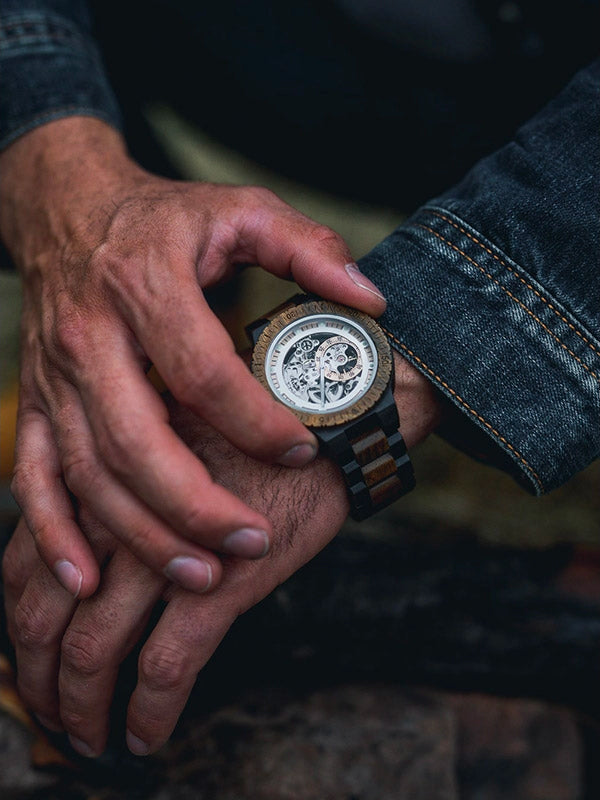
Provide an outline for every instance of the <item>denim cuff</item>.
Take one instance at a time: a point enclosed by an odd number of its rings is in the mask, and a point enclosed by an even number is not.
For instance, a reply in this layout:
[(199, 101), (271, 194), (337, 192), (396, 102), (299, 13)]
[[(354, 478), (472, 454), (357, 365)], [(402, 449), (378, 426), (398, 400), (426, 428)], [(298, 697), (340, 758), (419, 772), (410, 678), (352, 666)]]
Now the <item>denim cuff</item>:
[(439, 433), (455, 445), (507, 471), (532, 493), (542, 494), (556, 488), (597, 458), (600, 451), (600, 343), (561, 304), (509, 257), (475, 229), (443, 207), (427, 205), (360, 261), (361, 270), (376, 283), (388, 299), (388, 309), (381, 320), (395, 348), (435, 384), (461, 414), (454, 414)]
[(121, 128), (121, 118), (117, 103), (106, 79), (96, 45), (74, 22), (54, 13), (29, 10), (22, 12), (3, 13), (0, 19), (0, 69), (2, 76), (2, 90), (0, 94), (0, 147), (4, 148), (21, 135), (42, 124), (64, 117), (77, 115), (92, 116), (102, 119), (117, 128)]

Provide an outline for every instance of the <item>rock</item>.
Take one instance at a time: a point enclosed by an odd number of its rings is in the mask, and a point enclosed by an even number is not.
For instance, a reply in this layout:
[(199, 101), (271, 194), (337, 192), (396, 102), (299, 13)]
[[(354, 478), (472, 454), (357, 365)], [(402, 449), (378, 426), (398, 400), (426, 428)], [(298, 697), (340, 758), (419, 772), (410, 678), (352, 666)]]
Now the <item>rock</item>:
[(461, 800), (507, 800), (574, 800), (582, 796), (582, 749), (580, 736), (573, 716), (569, 711), (537, 701), (506, 699), (480, 695), (445, 695), (445, 704), (454, 711), (458, 733), (457, 749), (458, 753), (457, 766)]
[[(456, 800), (454, 715), (452, 709), (432, 695), (422, 692), (404, 692), (393, 686), (348, 686), (318, 691), (301, 698), (293, 698), (263, 690), (248, 695), (241, 704), (220, 709), (202, 723), (187, 721), (185, 735), (185, 753), (180, 750), (168, 769), (168, 790), (164, 789), (155, 800), (180, 800), (191, 784), (201, 791), (201, 798), (272, 800), (419, 800)], [(186, 764), (184, 794), (175, 789), (182, 763)]]
[(507, 699), (402, 687), (391, 684), (357, 684), (320, 689), (316, 691), (266, 687), (240, 691), (237, 699), (203, 713), (186, 713), (169, 744), (156, 757), (140, 760), (114, 750), (98, 761), (79, 760), (75, 767), (35, 771), (31, 765), (31, 736), (20, 724), (0, 713), (0, 797), (4, 800), (90, 800), (94, 797), (127, 800), (577, 800), (582, 797), (582, 744), (573, 714), (565, 710), (539, 701)]

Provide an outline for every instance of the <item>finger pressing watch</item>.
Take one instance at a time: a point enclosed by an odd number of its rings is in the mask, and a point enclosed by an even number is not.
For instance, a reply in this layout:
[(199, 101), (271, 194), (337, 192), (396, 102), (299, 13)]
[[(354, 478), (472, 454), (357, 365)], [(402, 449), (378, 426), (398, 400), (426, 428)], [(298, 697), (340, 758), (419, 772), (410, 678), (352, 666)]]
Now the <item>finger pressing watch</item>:
[(390, 344), (381, 327), (369, 316), (352, 308), (306, 295), (297, 295), (246, 327), (253, 344), (252, 371), (261, 384), (280, 402), (289, 407), (304, 424), (314, 432), (326, 454), (339, 465), (347, 487), (351, 516), (361, 521), (413, 489), (415, 483), (413, 468), (399, 426), (399, 418), (393, 396), (394, 364)]

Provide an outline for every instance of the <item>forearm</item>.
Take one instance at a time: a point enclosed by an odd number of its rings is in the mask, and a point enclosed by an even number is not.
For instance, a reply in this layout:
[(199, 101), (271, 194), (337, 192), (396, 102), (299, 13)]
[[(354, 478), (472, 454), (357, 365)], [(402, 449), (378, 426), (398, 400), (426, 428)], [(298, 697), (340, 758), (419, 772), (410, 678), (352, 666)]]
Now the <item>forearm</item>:
[(505, 469), (535, 494), (551, 490), (587, 465), (600, 454), (599, 397), (600, 355), (598, 241), (597, 207), (599, 194), (597, 168), (598, 65), (582, 73), (550, 106), (519, 131), (515, 141), (475, 167), (462, 183), (418, 212), (361, 262), (361, 267), (385, 292), (389, 307), (382, 320), (397, 350), (416, 366), (449, 400), (457, 411), (443, 430), (454, 442)]
[[(143, 172), (128, 157), (124, 140), (119, 132), (104, 122), (90, 117), (74, 116), (46, 123), (29, 131), (16, 140), (0, 154), (0, 234), (15, 263), (24, 271), (37, 262), (53, 243), (61, 247), (67, 243), (82, 240), (95, 241), (112, 209), (107, 205), (104, 216), (98, 212), (98, 200), (103, 197), (118, 201), (123, 192), (130, 190), (132, 180), (141, 179)], [(52, 266), (60, 266), (57, 259)]]

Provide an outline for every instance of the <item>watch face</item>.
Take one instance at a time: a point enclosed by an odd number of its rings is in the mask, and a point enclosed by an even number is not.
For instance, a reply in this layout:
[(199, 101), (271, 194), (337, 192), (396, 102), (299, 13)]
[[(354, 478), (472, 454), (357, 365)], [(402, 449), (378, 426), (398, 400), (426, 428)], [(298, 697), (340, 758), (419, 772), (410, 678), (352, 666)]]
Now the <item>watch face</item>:
[(382, 388), (381, 362), (390, 359), (388, 346), (384, 335), (374, 321), (365, 315), (325, 301), (313, 301), (286, 311), (266, 328), (257, 344), (261, 365), (258, 376), (278, 400), (293, 410), (307, 425), (335, 425), (364, 413), (380, 396), (386, 384)]
[(267, 381), (273, 393), (285, 404), (292, 408), (311, 413), (323, 414), (344, 409), (351, 405), (371, 387), (377, 368), (377, 352), (371, 337), (355, 323), (344, 317), (332, 314), (315, 314), (290, 324), (278, 334), (267, 351), (265, 369)]

